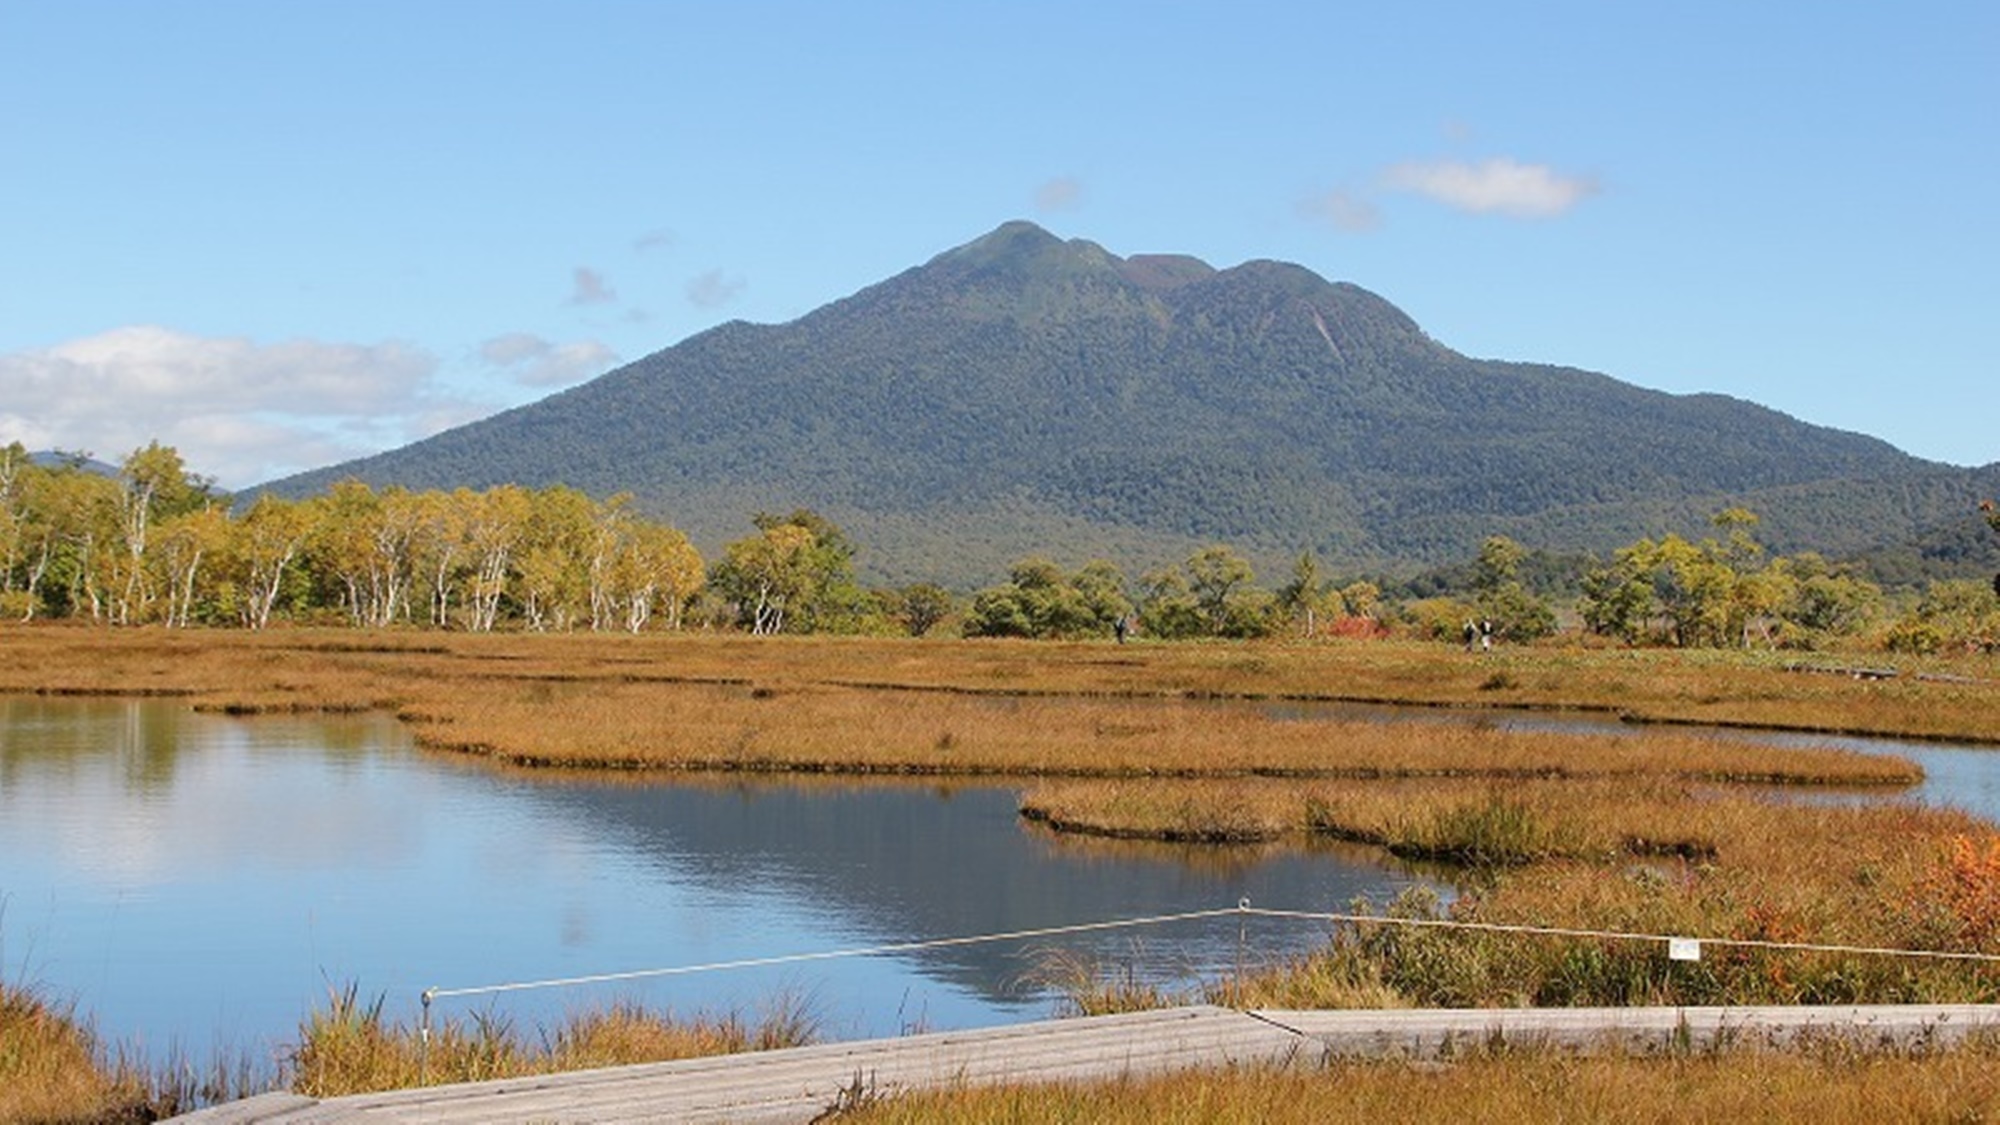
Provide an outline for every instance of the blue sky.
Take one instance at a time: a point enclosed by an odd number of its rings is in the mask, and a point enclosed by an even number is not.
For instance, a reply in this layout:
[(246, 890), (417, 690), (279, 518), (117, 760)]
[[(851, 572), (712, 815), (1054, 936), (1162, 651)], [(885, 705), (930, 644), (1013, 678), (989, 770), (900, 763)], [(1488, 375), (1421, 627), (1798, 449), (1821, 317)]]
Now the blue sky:
[(1475, 356), (1574, 365), (1666, 391), (1727, 393), (1957, 465), (2000, 461), (1990, 335), (2000, 310), (1994, 194), (2000, 171), (2000, 6), (1989, 3), (1259, 3), (446, 3), (0, 0), (0, 438), (118, 457), (157, 437), (229, 488), (383, 449), (561, 389), (729, 319), (784, 322), (1019, 217), (1122, 254), (1184, 251), (1223, 267), (1256, 258), (1285, 259), (1383, 294), (1446, 344)]

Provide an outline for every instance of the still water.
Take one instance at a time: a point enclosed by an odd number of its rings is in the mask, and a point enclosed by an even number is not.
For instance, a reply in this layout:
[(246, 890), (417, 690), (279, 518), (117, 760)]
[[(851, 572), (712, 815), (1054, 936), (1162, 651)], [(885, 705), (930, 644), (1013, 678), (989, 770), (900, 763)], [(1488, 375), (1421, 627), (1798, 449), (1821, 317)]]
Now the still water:
[[(385, 996), (390, 1015), (413, 1019), (420, 991), (807, 953), (1225, 907), (1239, 900), (1300, 909), (1344, 909), (1357, 894), (1383, 902), (1417, 878), (1364, 850), (1192, 850), (1060, 840), (1020, 822), (1011, 788), (906, 785), (659, 784), (521, 777), (413, 751), (404, 728), (387, 716), (246, 719), (194, 713), (169, 701), (0, 699), (0, 975), (76, 1004), (108, 1038), (160, 1055), (282, 1051), (304, 1013), (334, 988)], [(1055, 999), (1031, 979), (1038, 959), (1058, 947), (1154, 978), (1219, 973), (1237, 957), (1237, 923), (1229, 919), (1140, 930), (980, 945), (509, 996), (497, 1011), (529, 1030), (574, 1009), (625, 997), (677, 1011), (757, 1011), (774, 994), (803, 998), (830, 1039), (976, 1026), (1048, 1015)], [(1253, 956), (1306, 947), (1322, 937), (1296, 923), (1251, 930)], [(466, 1015), (495, 1001), (440, 1001), (440, 1015)]]
[(1926, 776), (1919, 785), (1895, 792), (1872, 788), (1827, 793), (1808, 788), (1772, 788), (1771, 794), (1782, 799), (1871, 800), (1898, 798), (1960, 808), (1984, 819), (2000, 822), (2000, 747), (1980, 747), (1887, 738), (1744, 729), (1678, 726), (1669, 728), (1624, 722), (1612, 714), (1501, 708), (1464, 709), (1357, 703), (1304, 701), (1245, 703), (1219, 700), (1217, 708), (1252, 706), (1279, 720), (1475, 725), (1487, 730), (1583, 733), (1636, 737), (1661, 729), (1704, 734), (1774, 747), (1823, 747), (1894, 756), (1916, 763)]

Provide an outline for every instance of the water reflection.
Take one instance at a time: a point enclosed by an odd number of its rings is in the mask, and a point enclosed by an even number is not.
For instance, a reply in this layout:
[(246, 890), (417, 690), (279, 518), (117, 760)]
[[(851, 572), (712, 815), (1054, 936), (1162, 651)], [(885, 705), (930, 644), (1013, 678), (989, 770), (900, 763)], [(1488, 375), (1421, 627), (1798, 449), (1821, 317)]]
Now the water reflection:
[[(415, 754), (402, 726), (385, 716), (235, 718), (194, 713), (170, 701), (0, 698), (0, 973), (76, 1000), (113, 1039), (193, 1052), (281, 1043), (324, 989), (356, 983), (406, 1015), (425, 986), (455, 987), (843, 949), (1229, 906), (1244, 896), (1261, 905), (1332, 910), (1363, 894), (1381, 903), (1418, 876), (1352, 848), (1214, 848), (1059, 838), (1018, 820), (1014, 792), (990, 785), (769, 782), (638, 783), (617, 777), (508, 774), (481, 763)], [(835, 1038), (987, 1024), (1049, 1012), (1052, 998), (1032, 981), (1037, 952), (1057, 946), (1150, 976), (1222, 970), (1237, 954), (1235, 921), (972, 946), (507, 999), (505, 1013), (528, 1025), (618, 995), (677, 1009), (754, 1009), (781, 990), (807, 996)], [(1888, 741), (1740, 733), (1731, 736), (1833, 745), (1914, 758), (1929, 774), (1914, 796), (2000, 820), (2000, 757), (1990, 751)], [(1608, 717), (1262, 704), (1296, 719), (1351, 718), (1639, 732)], [(1253, 958), (1313, 944), (1313, 931), (1261, 919), (1248, 934)]]
[[(1341, 906), (1360, 893), (1383, 898), (1411, 880), (1362, 849), (1195, 849), (1167, 846), (1104, 847), (1101, 843), (1061, 839), (1019, 822), (1015, 793), (995, 788), (934, 789), (876, 785), (626, 786), (569, 782), (530, 789), (527, 796), (615, 835), (621, 853), (718, 901), (752, 888), (778, 895), (823, 937), (868, 944), (1035, 929), (1082, 922), (1232, 906), (1243, 895), (1259, 902)], [(996, 1006), (1018, 1007), (1032, 952), (1020, 944), (948, 947), (920, 955), (923, 971)], [(1190, 967), (1210, 971), (1234, 957), (1234, 923), (1144, 936)], [(1077, 941), (1095, 955), (1130, 961), (1132, 934)], [(1259, 948), (1296, 944), (1283, 926), (1261, 925)]]
[[(243, 719), (197, 714), (166, 701), (1, 699), (0, 717), (0, 971), (76, 999), (114, 1039), (201, 1052), (282, 1042), (323, 990), (354, 982), (406, 1013), (420, 990), (829, 950), (1227, 906), (1239, 899), (1326, 909), (1362, 894), (1385, 900), (1413, 877), (1363, 852), (1151, 849), (1059, 841), (1018, 821), (1014, 792), (992, 787), (773, 784), (637, 785), (604, 778), (521, 777), (412, 752), (404, 729), (384, 716)], [(612, 992), (675, 1008), (754, 1008), (778, 990), (807, 995), (834, 1037), (1000, 1022), (1050, 1010), (1049, 994), (1027, 983), (1036, 949), (1056, 944), (1151, 974), (1222, 966), (1235, 956), (1235, 926), (964, 947), (621, 987)], [(569, 993), (508, 999), (506, 1013), (531, 1024), (605, 997)], [(1252, 933), (1264, 953), (1316, 940), (1297, 928)]]

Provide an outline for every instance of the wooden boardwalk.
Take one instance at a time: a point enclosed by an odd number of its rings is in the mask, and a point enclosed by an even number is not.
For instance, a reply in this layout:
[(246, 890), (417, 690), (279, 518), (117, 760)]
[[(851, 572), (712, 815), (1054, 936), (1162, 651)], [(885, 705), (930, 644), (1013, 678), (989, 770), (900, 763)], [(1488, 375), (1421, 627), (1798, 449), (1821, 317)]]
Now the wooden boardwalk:
[(1427, 1058), (1494, 1041), (1571, 1050), (1614, 1049), (1637, 1052), (1778, 1045), (1804, 1037), (1840, 1037), (1862, 1047), (1905, 1047), (1949, 1043), (1978, 1032), (2000, 1034), (2000, 1005), (1914, 1005), (1857, 1007), (1250, 1011), (1204, 1006), (905, 1037), (317, 1100), (289, 1094), (268, 1094), (174, 1119), (187, 1125), (571, 1122), (807, 1122), (847, 1098), (953, 1085), (1091, 1081), (1235, 1064), (1318, 1067), (1346, 1058)]

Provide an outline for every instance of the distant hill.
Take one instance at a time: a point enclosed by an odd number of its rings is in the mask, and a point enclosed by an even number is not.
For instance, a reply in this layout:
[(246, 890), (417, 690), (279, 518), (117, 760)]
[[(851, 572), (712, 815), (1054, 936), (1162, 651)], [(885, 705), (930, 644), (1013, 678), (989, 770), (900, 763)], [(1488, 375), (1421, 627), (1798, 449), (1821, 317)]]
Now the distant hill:
[(1664, 531), (1703, 532), (1712, 512), (1742, 504), (1763, 515), (1762, 537), (1774, 548), (1844, 555), (1908, 541), (1963, 518), (1980, 494), (2000, 491), (2000, 465), (1970, 471), (1918, 460), (1875, 438), (1827, 429), (1724, 395), (1671, 396), (1572, 368), (1470, 359), (1441, 344), (1382, 297), (1284, 262), (1256, 261), (1220, 270), (1189, 256), (1116, 256), (1085, 240), (1063, 241), (1030, 223), (1015, 222), (785, 325), (725, 324), (548, 398), (383, 454), (271, 484), (289, 495), (322, 490), (343, 476), (416, 488), (566, 483), (599, 495), (629, 490), (650, 513), (683, 526), (706, 551), (747, 532), (751, 512), (812, 506), (844, 525), (863, 548), (863, 570), (878, 580), (988, 584), (1015, 558), (1037, 551), (1071, 564), (1104, 554), (1134, 573), (1211, 541), (1231, 542), (1269, 569), (1309, 547), (1337, 566), (1397, 569), (1465, 558), (1490, 533), (1557, 550), (1600, 550)]
[(55, 450), (29, 452), (29, 463), (45, 468), (74, 468), (104, 476), (119, 476), (120, 472), (119, 466), (98, 460), (86, 454), (66, 452)]

